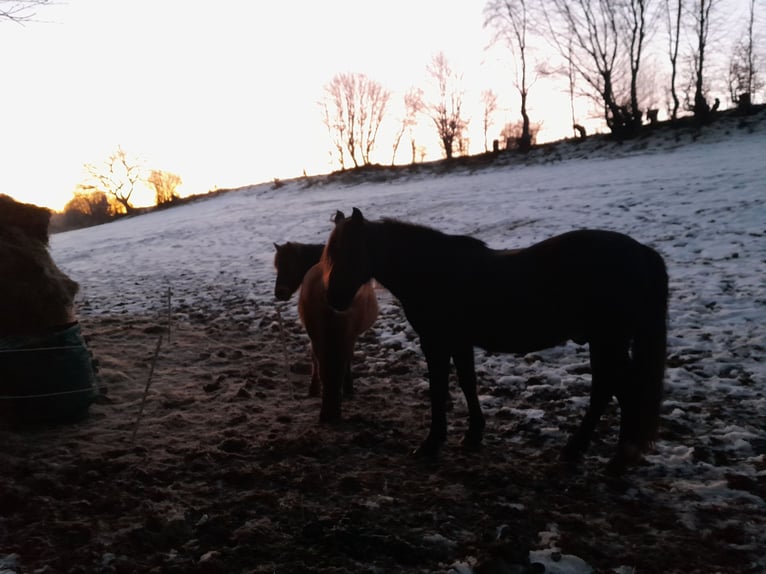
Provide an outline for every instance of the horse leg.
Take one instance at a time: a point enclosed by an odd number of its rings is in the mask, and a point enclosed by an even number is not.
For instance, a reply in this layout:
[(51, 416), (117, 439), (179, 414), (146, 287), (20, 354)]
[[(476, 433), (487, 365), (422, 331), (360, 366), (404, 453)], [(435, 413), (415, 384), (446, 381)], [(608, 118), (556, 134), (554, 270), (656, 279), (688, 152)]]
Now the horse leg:
[(345, 371), (343, 381), (343, 395), (346, 397), (350, 397), (354, 395), (353, 380), (351, 370), (351, 363), (352, 362), (348, 361)]
[(474, 351), (471, 345), (453, 354), (453, 358), (455, 365), (459, 384), (465, 397), (469, 413), (469, 427), (463, 438), (463, 445), (470, 448), (476, 448), (481, 445), (485, 423), (477, 395), (477, 385), (474, 361)]
[(320, 395), (321, 385), (319, 367), (317, 356), (313, 344), (311, 346), (311, 355), (312, 365), (311, 380), (308, 393), (308, 397), (316, 397)]
[(340, 420), (341, 416), (341, 409), (342, 387), (345, 374), (345, 362), (336, 349), (330, 348), (324, 348), (319, 358), (319, 368), (322, 385), (320, 418), (320, 422), (334, 422)]
[(624, 366), (627, 360), (627, 344), (610, 342), (590, 341), (590, 359), (592, 375), (592, 380), (589, 407), (577, 430), (569, 440), (562, 454), (562, 459), (570, 463), (578, 462), (589, 446), (594, 431), (613, 395), (613, 390), (620, 377), (624, 375)]
[(619, 382), (615, 392), (620, 408), (620, 428), (617, 454), (607, 464), (607, 471), (611, 474), (619, 475), (623, 473), (628, 466), (637, 462), (641, 458), (640, 419), (640, 394), (636, 381), (629, 363)]
[(450, 357), (446, 349), (431, 344), (421, 337), (421, 347), (424, 353), (428, 367), (429, 387), (429, 392), (431, 407), (431, 423), (429, 432), (426, 438), (413, 453), (419, 456), (433, 456), (437, 454), (440, 447), (446, 439), (447, 430), (446, 411), (446, 404), (448, 392)]
[(343, 395), (348, 398), (352, 396), (354, 392), (353, 385), (353, 379), (351, 369), (351, 365), (353, 357), (353, 351), (355, 340), (352, 339), (347, 345), (344, 350), (345, 354), (345, 370), (343, 374), (343, 387), (342, 385)]

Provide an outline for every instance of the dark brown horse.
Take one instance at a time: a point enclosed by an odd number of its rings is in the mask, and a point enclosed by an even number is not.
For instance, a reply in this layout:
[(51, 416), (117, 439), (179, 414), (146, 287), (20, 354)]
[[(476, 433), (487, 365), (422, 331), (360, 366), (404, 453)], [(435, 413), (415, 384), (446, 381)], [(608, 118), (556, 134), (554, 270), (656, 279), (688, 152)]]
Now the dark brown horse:
[(318, 264), (324, 245), (288, 243), (281, 246), (276, 244), (275, 266), (277, 270), (277, 279), (275, 287), (275, 297), (279, 300), (288, 300), (297, 289), (301, 288), (298, 303), (299, 316), (311, 340), (312, 360), (312, 373), (309, 396), (318, 396), (321, 387), (322, 399), (320, 421), (327, 422), (338, 420), (341, 416), (341, 403), (342, 391), (348, 395), (353, 392), (351, 365), (355, 343), (358, 337), (375, 322), (378, 312), (377, 300), (371, 282), (366, 282), (356, 290), (347, 309), (341, 313), (328, 305), (320, 267)]
[(494, 251), (475, 238), (445, 234), (429, 228), (391, 220), (367, 221), (356, 207), (349, 219), (339, 212), (321, 261), (329, 304), (338, 309), (346, 309), (359, 286), (374, 277), (398, 298), (411, 325), (417, 333), (428, 365), (432, 418), (429, 434), (416, 452), (433, 455), (446, 439), (446, 404), (450, 359), (454, 364), (469, 411), (469, 426), (463, 442), (471, 447), (480, 444), (485, 424), (477, 396), (473, 346), (495, 352), (526, 353), (562, 344), (568, 340), (589, 344), (592, 375), (590, 407), (562, 453), (566, 461), (577, 461), (587, 449), (596, 425), (613, 395), (620, 404), (620, 431), (618, 451), (609, 466), (617, 472), (638, 459), (641, 452), (655, 439), (658, 427), (664, 374), (668, 280), (663, 258), (655, 251), (620, 233), (595, 230), (572, 231), (519, 250)]

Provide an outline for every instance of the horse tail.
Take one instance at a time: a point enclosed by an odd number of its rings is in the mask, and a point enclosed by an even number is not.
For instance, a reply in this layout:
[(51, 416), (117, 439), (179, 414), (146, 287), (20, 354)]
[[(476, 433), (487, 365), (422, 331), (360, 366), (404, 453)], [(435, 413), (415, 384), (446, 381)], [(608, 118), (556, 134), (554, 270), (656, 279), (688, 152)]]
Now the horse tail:
[(632, 359), (639, 402), (639, 421), (638, 438), (643, 449), (649, 446), (657, 439), (659, 427), (667, 348), (668, 275), (664, 261), (656, 251), (651, 249), (649, 271), (647, 279), (644, 305), (638, 306), (642, 310), (632, 344)]

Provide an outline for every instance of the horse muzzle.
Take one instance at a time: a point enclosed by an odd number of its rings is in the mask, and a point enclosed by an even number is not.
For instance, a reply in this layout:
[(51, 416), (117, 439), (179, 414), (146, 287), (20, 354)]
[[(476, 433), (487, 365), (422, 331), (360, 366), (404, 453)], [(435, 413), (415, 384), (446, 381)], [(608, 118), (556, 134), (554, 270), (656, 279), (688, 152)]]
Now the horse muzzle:
[(279, 301), (285, 301), (289, 300), (292, 294), (288, 288), (284, 286), (276, 286), (274, 293), (275, 298)]

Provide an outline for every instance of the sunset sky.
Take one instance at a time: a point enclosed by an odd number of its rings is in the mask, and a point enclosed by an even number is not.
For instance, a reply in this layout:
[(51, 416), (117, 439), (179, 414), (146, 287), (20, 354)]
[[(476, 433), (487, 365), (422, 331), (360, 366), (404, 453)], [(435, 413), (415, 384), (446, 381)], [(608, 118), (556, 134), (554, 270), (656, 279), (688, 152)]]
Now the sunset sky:
[[(363, 72), (392, 92), (388, 131), (394, 128), (404, 92), (411, 86), (426, 87), (426, 66), (436, 52), (443, 51), (455, 70), (464, 74), (465, 107), (472, 126), (471, 152), (483, 151), (481, 92), (491, 88), (502, 98), (489, 139), (496, 136), (504, 122), (518, 119), (507, 48), (487, 49), (492, 34), (483, 28), (484, 0), (390, 0), (380, 3), (340, 0), (283, 2), (159, 0), (58, 0), (52, 5), (38, 8), (35, 20), (22, 24), (0, 21), (0, 50), (3, 55), (0, 140), (0, 193), (60, 210), (71, 197), (76, 185), (85, 179), (83, 164), (103, 162), (119, 146), (147, 168), (175, 172), (184, 179), (183, 194), (200, 193), (216, 187), (234, 187), (307, 174), (325, 173), (339, 166), (330, 162), (330, 144), (318, 104), (325, 86), (337, 72)], [(530, 112), (534, 121), (544, 120), (542, 140), (570, 135), (569, 95), (550, 79), (535, 84)], [(392, 149), (384, 126), (373, 161), (390, 164)], [(422, 119), (429, 158), (441, 157), (433, 128)], [(400, 157), (404, 162), (408, 150), (401, 148)]]

